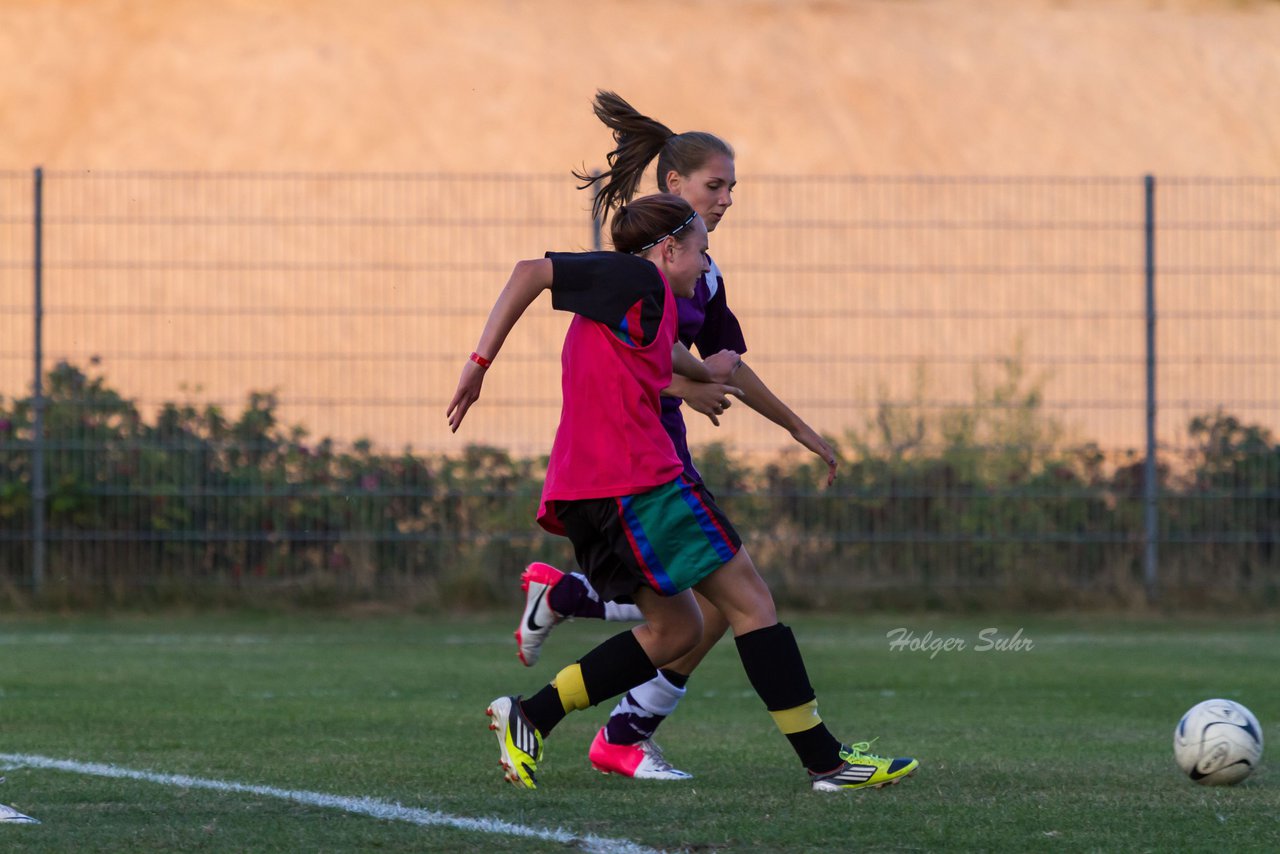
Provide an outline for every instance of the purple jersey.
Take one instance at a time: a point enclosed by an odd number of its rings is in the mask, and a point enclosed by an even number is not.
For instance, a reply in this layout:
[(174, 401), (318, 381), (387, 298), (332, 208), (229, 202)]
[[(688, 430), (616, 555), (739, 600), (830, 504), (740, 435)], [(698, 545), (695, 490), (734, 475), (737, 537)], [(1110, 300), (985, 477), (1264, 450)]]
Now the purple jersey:
[[(678, 337), (681, 342), (704, 358), (726, 348), (741, 354), (746, 353), (746, 346), (738, 320), (727, 306), (723, 277), (717, 265), (711, 259), (710, 271), (699, 278), (692, 298), (676, 298), (678, 318)], [(664, 396), (661, 400), (661, 423), (671, 438), (677, 454), (684, 466), (685, 473), (701, 484), (702, 479), (692, 461), (688, 446), (686, 428), (681, 409), (681, 399)]]

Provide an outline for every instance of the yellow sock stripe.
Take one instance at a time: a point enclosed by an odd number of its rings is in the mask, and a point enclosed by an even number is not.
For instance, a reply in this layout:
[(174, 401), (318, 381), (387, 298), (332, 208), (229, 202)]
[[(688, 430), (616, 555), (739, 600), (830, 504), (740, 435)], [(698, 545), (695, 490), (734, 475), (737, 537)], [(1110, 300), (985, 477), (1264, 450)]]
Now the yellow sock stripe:
[(552, 682), (556, 688), (563, 707), (566, 713), (588, 708), (591, 704), (579, 664), (575, 663), (561, 670)]
[(806, 731), (818, 725), (822, 722), (817, 709), (817, 703), (816, 699), (805, 704), (785, 710), (774, 711), (770, 713), (779, 729), (784, 735), (792, 734)]

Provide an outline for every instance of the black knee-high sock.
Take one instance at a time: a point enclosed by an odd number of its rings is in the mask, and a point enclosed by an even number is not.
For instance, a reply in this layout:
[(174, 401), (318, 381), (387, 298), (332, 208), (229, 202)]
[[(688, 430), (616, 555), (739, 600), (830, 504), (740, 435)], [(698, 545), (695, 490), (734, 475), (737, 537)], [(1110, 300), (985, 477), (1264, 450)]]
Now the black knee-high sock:
[(839, 752), (841, 745), (823, 724), (817, 710), (816, 696), (808, 678), (803, 660), (793, 634), (789, 628), (779, 623), (736, 637), (735, 641), (748, 679), (765, 704), (779, 729), (785, 735), (805, 767), (819, 773), (831, 770), (840, 764)]
[(571, 711), (586, 708), (616, 696), (653, 678), (657, 671), (632, 632), (625, 631), (603, 642), (575, 663), (561, 670), (554, 680), (534, 695), (520, 702), (525, 715), (544, 737)]

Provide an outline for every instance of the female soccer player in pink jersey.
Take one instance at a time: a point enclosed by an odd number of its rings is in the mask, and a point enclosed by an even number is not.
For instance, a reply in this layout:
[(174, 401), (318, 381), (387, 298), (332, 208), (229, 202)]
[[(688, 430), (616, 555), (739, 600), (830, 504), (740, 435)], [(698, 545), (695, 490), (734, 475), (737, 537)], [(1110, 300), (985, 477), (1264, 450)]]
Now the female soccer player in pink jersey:
[[(611, 169), (599, 176), (576, 175), (590, 186), (599, 185), (593, 212), (598, 218), (633, 196), (648, 166), (656, 159), (658, 189), (683, 197), (700, 215), (712, 233), (730, 209), (736, 178), (733, 148), (717, 136), (699, 130), (676, 134), (663, 124), (639, 113), (615, 93), (602, 91), (595, 97), (594, 112), (614, 133), (616, 148), (607, 156)], [(691, 653), (663, 668), (653, 680), (625, 694), (589, 747), (589, 760), (598, 771), (643, 779), (682, 780), (693, 776), (673, 766), (653, 740), (654, 733), (684, 695), (689, 676), (729, 626), (723, 615), (699, 597), (704, 619), (704, 637)], [(690, 455), (681, 402), (716, 421), (736, 393), (746, 404), (777, 424), (828, 464), (828, 486), (836, 474), (836, 453), (824, 439), (775, 395), (748, 365), (739, 366), (727, 385), (697, 382), (677, 374), (662, 398), (662, 423), (683, 465), (685, 475), (698, 484), (703, 481)], [(642, 618), (635, 606), (607, 600), (581, 573), (566, 574), (546, 563), (533, 563), (521, 575), (527, 602), (516, 632), (518, 656), (527, 667), (536, 663), (542, 643), (556, 623), (568, 617), (634, 621)], [(685, 346), (706, 354), (728, 349), (743, 355), (748, 349), (738, 320), (729, 307), (723, 275), (713, 259), (709, 270), (698, 278), (692, 297), (677, 297), (678, 337)]]
[(606, 599), (630, 597), (646, 621), (599, 644), (533, 695), (497, 697), (488, 708), (508, 781), (534, 789), (544, 739), (567, 714), (610, 699), (654, 678), (658, 669), (690, 653), (703, 637), (702, 616), (692, 590), (697, 589), (729, 622), (747, 677), (808, 772), (811, 788), (822, 791), (881, 786), (897, 782), (917, 769), (916, 759), (874, 757), (865, 743), (846, 746), (834, 738), (820, 718), (801, 654), (790, 629), (778, 622), (773, 600), (733, 527), (701, 484), (688, 477), (661, 422), (661, 392), (672, 383), (673, 368), (697, 382), (724, 379), (738, 361), (735, 353), (718, 353), (719, 364), (700, 363), (677, 341), (675, 296), (692, 296), (699, 274), (707, 272), (707, 230), (700, 216), (680, 197), (663, 193), (620, 206), (610, 225), (615, 252), (572, 254), (550, 253), (543, 259), (519, 262), (496, 302), (446, 412), (454, 432), (481, 393), (484, 377), (516, 322), (543, 291), (551, 290), (553, 307), (574, 313), (562, 349), (562, 414), (550, 457), (537, 521), (548, 530), (568, 536), (591, 585)]

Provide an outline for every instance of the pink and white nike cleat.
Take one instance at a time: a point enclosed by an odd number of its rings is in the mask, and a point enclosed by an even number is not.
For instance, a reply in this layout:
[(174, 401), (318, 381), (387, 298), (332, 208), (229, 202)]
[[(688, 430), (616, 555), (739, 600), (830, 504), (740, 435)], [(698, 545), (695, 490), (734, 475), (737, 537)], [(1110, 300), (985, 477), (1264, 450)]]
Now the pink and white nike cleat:
[(522, 587), (526, 594), (526, 604), (520, 623), (514, 633), (517, 644), (517, 656), (526, 667), (532, 667), (539, 659), (541, 646), (551, 630), (563, 617), (552, 610), (547, 600), (548, 592), (565, 574), (554, 567), (542, 562), (534, 562), (527, 566), (521, 577)]
[(593, 768), (605, 774), (618, 774), (636, 779), (669, 780), (691, 780), (693, 775), (673, 767), (665, 758), (660, 747), (650, 739), (631, 745), (616, 745), (608, 742), (603, 727), (597, 734), (590, 747), (589, 759)]

